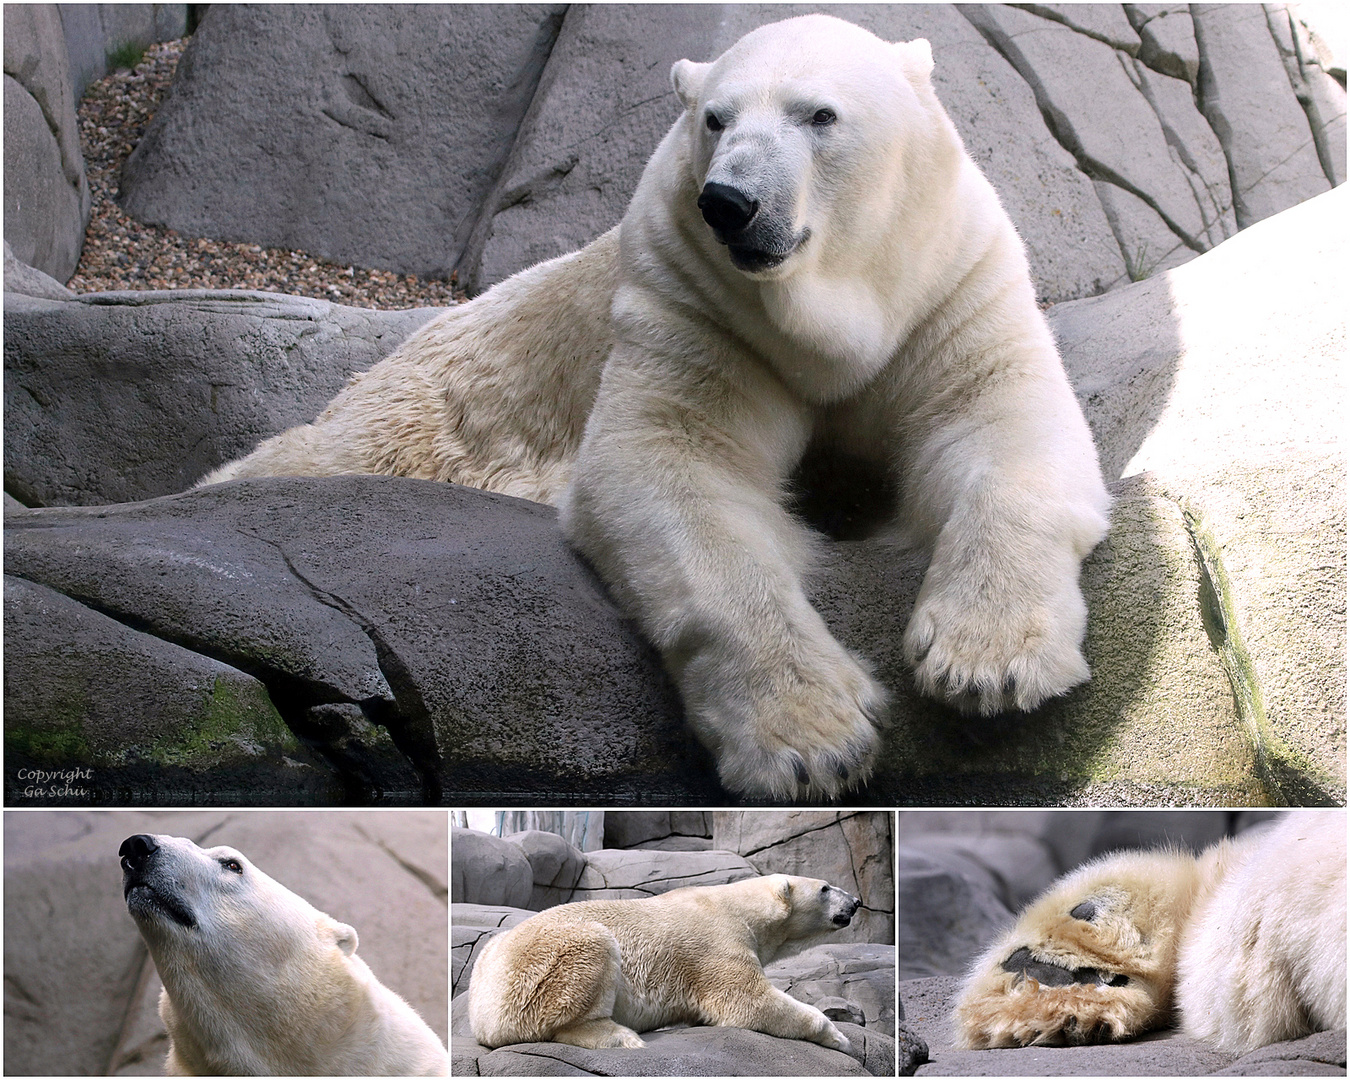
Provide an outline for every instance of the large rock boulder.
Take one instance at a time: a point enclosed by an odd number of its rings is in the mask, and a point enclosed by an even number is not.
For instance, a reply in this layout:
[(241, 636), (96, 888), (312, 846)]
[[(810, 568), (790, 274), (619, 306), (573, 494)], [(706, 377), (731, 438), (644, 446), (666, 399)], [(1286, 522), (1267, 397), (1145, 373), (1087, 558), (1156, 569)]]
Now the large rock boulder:
[(527, 830), (508, 835), (505, 840), (521, 849), (530, 864), (533, 886), (527, 907), (535, 911), (541, 911), (547, 907), (571, 901), (586, 866), (586, 855), (555, 833), (538, 830)]
[(6, 1069), (28, 1075), (161, 1075), (169, 1041), (156, 1010), (161, 985), (122, 898), (118, 849), (123, 838), (141, 831), (184, 835), (204, 845), (227, 844), (238, 848), (270, 875), (329, 914), (356, 927), (360, 938), (358, 952), (382, 981), (406, 998), (443, 1039), (448, 1035), (446, 964), (446, 816), (439, 811), (311, 813), (159, 812), (24, 814), (6, 816), (4, 859), (7, 923), (4, 964), (10, 979), (5, 1024)]
[[(809, 7), (602, 4), (549, 8), (428, 8), (413, 16), (371, 8), (215, 8), (204, 18), (167, 101), (127, 167), (125, 203), (132, 215), (186, 232), (300, 247), (346, 261), (421, 273), (452, 268), (474, 290), (597, 237), (620, 218), (649, 154), (679, 112), (667, 78), (673, 60), (713, 58), (750, 29)], [(1183, 262), (1245, 226), (1345, 179), (1345, 97), (1303, 24), (1282, 7), (1208, 6), (1193, 20), (1185, 9), (1154, 5), (905, 5), (841, 5), (830, 10), (891, 40), (928, 37), (934, 45), (936, 90), (1027, 241), (1038, 289), (1050, 301), (1090, 295)], [(249, 171), (248, 192), (238, 189), (221, 159)], [(376, 170), (382, 197), (377, 207), (363, 197)]]
[(534, 872), (530, 861), (520, 847), (478, 830), (455, 828), (451, 835), (451, 903), (483, 906), (528, 908), (534, 885)]
[(170, 94), (125, 166), (121, 202), (132, 217), (192, 235), (302, 249), (329, 259), (426, 275), (447, 275), (513, 142), (563, 18), (563, 5), (394, 6), (338, 5), (219, 5), (205, 13)]
[(862, 1025), (874, 1030), (893, 1031), (897, 1018), (895, 1006), (896, 950), (893, 944), (838, 943), (832, 935), (825, 944), (816, 945), (793, 956), (772, 962), (765, 967), (765, 973), (773, 985), (799, 1000), (827, 1011), (826, 1001), (846, 1003)]
[(5, 292), (5, 488), (28, 505), (83, 504), (129, 501), (183, 490), (221, 462), (250, 450), (260, 439), (315, 417), (351, 376), (380, 360), (440, 310), (432, 308), (387, 312), (347, 307), (320, 300), (241, 290), (96, 293), (65, 302)]
[(18, 259), (64, 283), (72, 276), (79, 260), (92, 203), (79, 141), (76, 102), (58, 5), (51, 4), (15, 4), (4, 8), (4, 237)]

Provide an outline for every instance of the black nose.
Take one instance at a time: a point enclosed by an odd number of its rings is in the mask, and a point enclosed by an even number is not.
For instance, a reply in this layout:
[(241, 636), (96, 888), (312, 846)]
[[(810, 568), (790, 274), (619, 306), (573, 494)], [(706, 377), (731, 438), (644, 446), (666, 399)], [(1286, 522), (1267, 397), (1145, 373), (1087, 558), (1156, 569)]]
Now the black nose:
[(731, 186), (709, 181), (704, 187), (697, 203), (705, 221), (720, 234), (732, 234), (744, 229), (754, 217), (759, 204)]
[(119, 849), (119, 855), (123, 864), (123, 868), (135, 871), (142, 869), (149, 858), (160, 847), (153, 836), (146, 834), (136, 834), (123, 841)]

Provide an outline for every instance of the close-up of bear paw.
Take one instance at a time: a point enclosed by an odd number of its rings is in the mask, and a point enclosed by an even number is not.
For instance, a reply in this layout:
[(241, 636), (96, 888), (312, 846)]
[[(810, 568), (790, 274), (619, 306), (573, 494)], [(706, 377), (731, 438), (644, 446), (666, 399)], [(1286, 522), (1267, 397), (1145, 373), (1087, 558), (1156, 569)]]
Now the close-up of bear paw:
[(957, 1039), (964, 1048), (973, 1049), (1035, 1045), (1062, 1046), (1125, 1040), (1169, 1019), (1179, 939), (1196, 883), (1195, 861), (1190, 856), (1159, 852), (1115, 856), (1090, 863), (1065, 879), (1026, 910), (1016, 925), (984, 954), (967, 984), (956, 1009)]

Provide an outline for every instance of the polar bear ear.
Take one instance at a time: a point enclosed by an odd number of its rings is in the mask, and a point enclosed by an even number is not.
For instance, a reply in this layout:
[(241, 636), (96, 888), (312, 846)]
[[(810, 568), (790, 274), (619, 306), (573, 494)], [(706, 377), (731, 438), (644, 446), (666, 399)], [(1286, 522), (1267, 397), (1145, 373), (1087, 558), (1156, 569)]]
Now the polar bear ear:
[(931, 75), (934, 65), (930, 42), (926, 39), (920, 38), (907, 42), (897, 42), (892, 45), (900, 54), (908, 76), (911, 82), (917, 84), (926, 83)]
[(712, 63), (699, 63), (683, 59), (676, 62), (671, 68), (671, 78), (673, 89), (686, 109), (693, 107), (696, 103), (708, 70)]
[(350, 956), (356, 951), (358, 944), (358, 934), (352, 926), (338, 922), (334, 920), (330, 920), (327, 930), (332, 934), (334, 943), (344, 955)]

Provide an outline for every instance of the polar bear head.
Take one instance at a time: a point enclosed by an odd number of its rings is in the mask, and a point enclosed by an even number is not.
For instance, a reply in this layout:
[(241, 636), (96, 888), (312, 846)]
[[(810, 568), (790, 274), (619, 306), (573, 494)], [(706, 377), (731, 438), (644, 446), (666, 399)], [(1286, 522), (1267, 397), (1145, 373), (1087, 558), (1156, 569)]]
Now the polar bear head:
[(294, 960), (323, 964), (354, 954), (358, 941), (355, 929), (323, 913), (258, 869), (237, 850), (227, 847), (201, 848), (187, 838), (142, 834), (127, 838), (120, 848), (125, 903), (158, 963), (161, 953), (173, 963), (220, 973), (236, 972), (256, 984), (258, 972)]
[(815, 943), (820, 937), (848, 926), (861, 905), (859, 898), (820, 879), (781, 874), (776, 874), (747, 880), (725, 888), (744, 890), (747, 897), (752, 897), (756, 910), (746, 921), (756, 927), (756, 947), (762, 962), (792, 954)]
[(159, 1013), (171, 1037), (170, 1072), (288, 1074), (343, 1071), (328, 1066), (350, 1031), (363, 1032), (359, 1022), (368, 1012), (369, 970), (355, 953), (358, 938), (353, 928), (331, 918), (262, 872), (233, 847), (201, 848), (185, 838), (140, 834), (125, 839), (119, 850), (125, 899), (164, 984)]
[(817, 265), (842, 256), (856, 264), (859, 247), (891, 229), (907, 189), (952, 141), (929, 78), (934, 63), (927, 40), (888, 44), (862, 28), (819, 13), (786, 20), (753, 30), (712, 63), (676, 62), (671, 81), (685, 109), (687, 156), (699, 187), (698, 209), (737, 270), (763, 278), (783, 278), (802, 265)]

